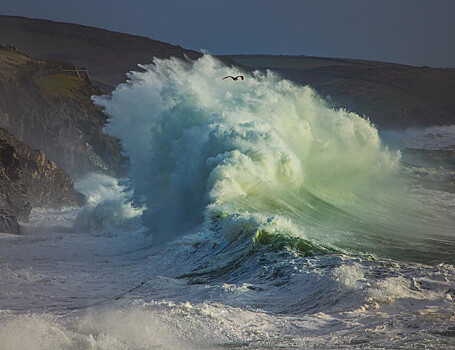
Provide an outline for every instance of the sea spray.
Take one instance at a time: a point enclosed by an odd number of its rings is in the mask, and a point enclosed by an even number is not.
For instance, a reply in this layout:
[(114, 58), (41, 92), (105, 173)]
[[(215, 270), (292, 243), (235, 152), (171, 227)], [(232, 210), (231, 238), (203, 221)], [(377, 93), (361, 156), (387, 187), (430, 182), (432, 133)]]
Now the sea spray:
[(131, 202), (131, 198), (132, 194), (128, 187), (127, 183), (106, 175), (98, 174), (90, 174), (76, 183), (75, 187), (86, 196), (87, 200), (86, 204), (74, 221), (74, 229), (78, 232), (96, 232), (99, 234), (122, 232), (141, 229), (140, 217), (144, 208), (134, 206)]
[[(398, 175), (400, 153), (391, 152), (382, 144), (376, 128), (366, 119), (346, 110), (330, 108), (311, 88), (298, 86), (270, 72), (245, 74), (245, 81), (221, 80), (224, 76), (238, 73), (237, 68), (225, 66), (213, 57), (206, 55), (196, 61), (154, 59), (154, 64), (141, 66), (144, 72), (131, 72), (127, 83), (119, 85), (110, 97), (94, 97), (94, 102), (103, 107), (109, 118), (106, 132), (119, 139), (131, 163), (130, 177), (134, 190), (135, 205), (144, 206), (143, 222), (158, 243), (181, 236), (199, 227), (223, 233), (226, 238), (235, 239), (245, 234), (252, 242), (267, 221), (277, 223), (269, 234), (307, 239), (320, 246), (386, 254), (392, 253), (395, 239), (399, 246), (408, 242), (407, 233), (422, 238), (428, 231), (424, 226), (426, 212), (417, 201), (411, 200), (405, 190), (406, 181)], [(279, 225), (283, 222), (290, 223), (293, 229)], [(422, 213), (416, 220), (414, 212)]]

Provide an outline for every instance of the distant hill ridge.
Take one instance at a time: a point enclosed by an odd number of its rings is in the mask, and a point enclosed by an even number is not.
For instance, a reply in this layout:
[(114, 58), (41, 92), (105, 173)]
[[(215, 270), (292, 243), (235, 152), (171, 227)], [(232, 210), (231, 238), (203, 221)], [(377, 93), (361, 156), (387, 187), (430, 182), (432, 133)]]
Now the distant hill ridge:
[[(455, 124), (455, 68), (438, 69), (356, 59), (326, 58), (305, 56), (261, 55), (227, 55), (218, 57), (228, 64), (237, 64), (247, 70), (262, 69), (272, 69), (285, 78), (303, 85), (310, 85), (334, 107), (343, 107), (366, 116), (380, 128), (397, 128), (418, 127)], [(119, 83), (125, 81), (125, 73), (138, 69), (137, 63), (150, 63), (153, 57), (188, 57), (195, 60), (202, 55), (198, 52), (144, 37), (114, 32), (108, 30), (74, 24), (54, 22), (46, 20), (7, 16), (0, 16), (0, 43), (13, 45), (34, 58), (42, 60), (61, 59), (73, 62), (77, 67), (86, 67), (94, 84), (110, 91)]]
[(319, 94), (335, 107), (343, 107), (365, 116), (381, 128), (391, 128), (424, 127), (436, 125), (455, 125), (455, 70), (450, 68), (440, 68), (418, 67), (400, 64), (354, 59), (332, 58), (325, 58), (306, 56), (239, 55), (230, 55), (229, 58), (248, 68), (264, 70), (271, 69), (283, 77), (299, 84), (312, 86)]
[(107, 83), (112, 87), (124, 81), (126, 72), (138, 69), (138, 63), (146, 64), (151, 63), (153, 56), (162, 58), (175, 57), (196, 59), (203, 54), (190, 50), (186, 50), (181, 47), (139, 36), (115, 32), (103, 29), (80, 25), (47, 20), (10, 16), (0, 16), (0, 43), (12, 45), (36, 59), (45, 60), (52, 58), (57, 58), (67, 60), (80, 67), (87, 67), (93, 80)]

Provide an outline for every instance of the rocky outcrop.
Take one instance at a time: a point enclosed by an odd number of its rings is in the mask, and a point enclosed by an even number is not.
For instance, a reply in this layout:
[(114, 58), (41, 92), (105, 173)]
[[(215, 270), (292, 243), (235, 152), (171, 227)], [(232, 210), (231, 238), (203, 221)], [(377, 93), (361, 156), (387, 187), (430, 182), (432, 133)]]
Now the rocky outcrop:
[(20, 234), (21, 230), (16, 217), (12, 215), (6, 210), (0, 210), (0, 233)]
[[(33, 207), (52, 207), (56, 208), (64, 206), (81, 206), (84, 202), (84, 196), (75, 190), (72, 178), (61, 169), (40, 150), (35, 150), (16, 139), (13, 135), (3, 128), (0, 128), (0, 144), (4, 145), (1, 154), (1, 161), (9, 162), (6, 173), (7, 178), (13, 181), (18, 181), (25, 189), (25, 198), (26, 202), (30, 202)], [(9, 150), (4, 153), (3, 149)], [(3, 154), (8, 154), (4, 158)]]
[(21, 179), (23, 170), (16, 152), (15, 148), (4, 139), (0, 139), (0, 213), (1, 211), (0, 217), (5, 218), (2, 220), (11, 221), (5, 217), (14, 216), (24, 220), (27, 219), (28, 211), (29, 213), (26, 195), (27, 188)]
[(104, 134), (102, 130), (106, 122), (106, 117), (99, 108), (93, 105), (91, 99), (92, 95), (104, 93), (97, 87), (93, 86), (87, 78), (63, 68), (55, 67), (54, 63), (50, 64), (33, 59), (19, 52), (10, 49), (0, 51), (0, 126), (8, 130), (21, 141), (28, 144), (35, 149), (42, 149), (47, 156), (66, 172), (75, 178), (90, 172), (100, 172), (123, 177), (127, 169), (127, 160), (121, 155), (121, 147), (117, 140)]
[(27, 145), (19, 141), (5, 129), (0, 128), (0, 232), (18, 233), (18, 227), (16, 219), (26, 221), (32, 207), (46, 207), (79, 206), (84, 203), (84, 196), (75, 190), (72, 178), (61, 170), (55, 163), (48, 159), (42, 151), (34, 150)]

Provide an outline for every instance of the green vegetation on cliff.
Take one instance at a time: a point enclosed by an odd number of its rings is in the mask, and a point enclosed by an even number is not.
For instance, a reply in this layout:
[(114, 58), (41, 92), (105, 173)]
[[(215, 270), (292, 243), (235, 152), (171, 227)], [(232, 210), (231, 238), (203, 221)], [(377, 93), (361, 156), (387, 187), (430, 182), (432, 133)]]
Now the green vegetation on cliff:
[(56, 74), (51, 74), (43, 76), (36, 77), (34, 81), (39, 88), (41, 94), (46, 97), (73, 97), (78, 96), (79, 92), (83, 89), (84, 81), (83, 81), (75, 76), (69, 76), (62, 73), (58, 73)]

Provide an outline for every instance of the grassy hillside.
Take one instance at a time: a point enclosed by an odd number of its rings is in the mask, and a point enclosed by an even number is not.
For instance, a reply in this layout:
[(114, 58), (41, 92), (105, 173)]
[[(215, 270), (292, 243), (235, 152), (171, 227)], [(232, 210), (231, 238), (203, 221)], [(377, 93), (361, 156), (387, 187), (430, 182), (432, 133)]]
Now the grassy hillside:
[(312, 86), (335, 107), (344, 107), (368, 117), (381, 128), (402, 128), (412, 126), (455, 125), (455, 71), (451, 69), (437, 69), (426, 67), (418, 67), (380, 62), (349, 59), (341, 59), (300, 56), (240, 55), (228, 56), (236, 62), (252, 69), (270, 69), (275, 71), (283, 77), (300, 84)]

